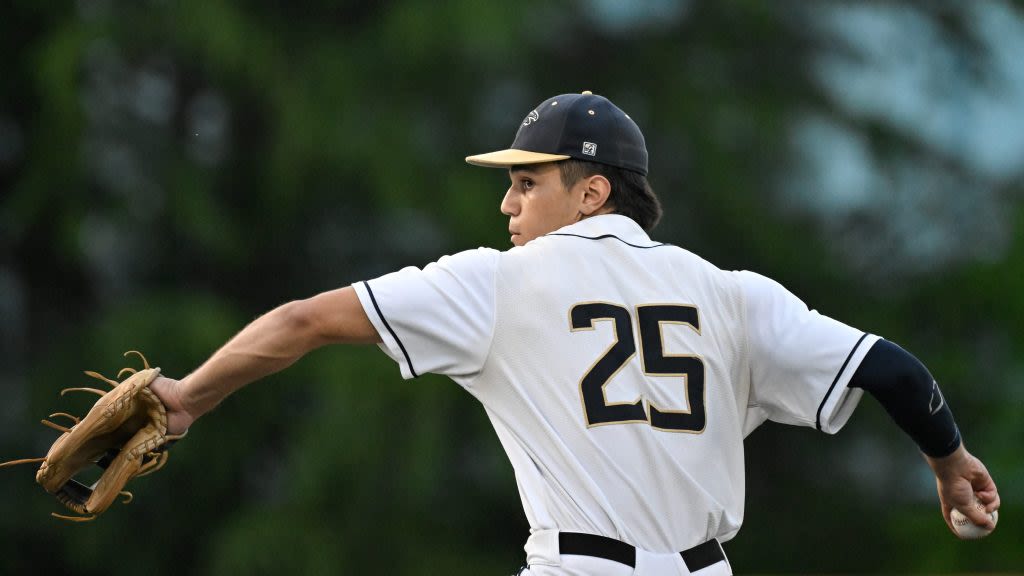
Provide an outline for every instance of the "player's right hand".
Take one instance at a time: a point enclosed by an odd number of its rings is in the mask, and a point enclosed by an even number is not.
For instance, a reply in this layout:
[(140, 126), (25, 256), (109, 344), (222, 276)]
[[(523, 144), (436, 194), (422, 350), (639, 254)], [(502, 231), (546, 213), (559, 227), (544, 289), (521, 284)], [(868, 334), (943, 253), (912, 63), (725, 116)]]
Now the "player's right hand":
[[(992, 530), (996, 526), (989, 515), (1000, 507), (1000, 500), (998, 491), (993, 479), (982, 462), (970, 454), (962, 444), (954, 453), (942, 458), (925, 457), (936, 476), (937, 489), (942, 513), (948, 527), (956, 534), (950, 516), (953, 508), (957, 509), (967, 517), (974, 524), (987, 530)], [(973, 504), (975, 498), (984, 505), (984, 512)]]
[(182, 381), (160, 376), (150, 384), (150, 388), (163, 403), (167, 410), (168, 426), (167, 434), (176, 435), (184, 434), (195, 420), (194, 416), (186, 409), (182, 401)]

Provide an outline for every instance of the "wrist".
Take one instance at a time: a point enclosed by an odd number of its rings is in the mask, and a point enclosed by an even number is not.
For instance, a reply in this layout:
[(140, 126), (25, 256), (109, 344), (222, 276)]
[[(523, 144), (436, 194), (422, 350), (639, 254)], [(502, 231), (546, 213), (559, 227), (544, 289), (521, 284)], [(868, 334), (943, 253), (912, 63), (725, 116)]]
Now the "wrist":
[(194, 420), (206, 413), (209, 409), (203, 409), (194, 397), (193, 373), (179, 380), (178, 389), (178, 397), (180, 408)]
[(941, 478), (956, 470), (961, 469), (970, 457), (962, 442), (952, 453), (945, 456), (939, 457), (935, 457), (924, 454), (926, 460), (936, 476)]

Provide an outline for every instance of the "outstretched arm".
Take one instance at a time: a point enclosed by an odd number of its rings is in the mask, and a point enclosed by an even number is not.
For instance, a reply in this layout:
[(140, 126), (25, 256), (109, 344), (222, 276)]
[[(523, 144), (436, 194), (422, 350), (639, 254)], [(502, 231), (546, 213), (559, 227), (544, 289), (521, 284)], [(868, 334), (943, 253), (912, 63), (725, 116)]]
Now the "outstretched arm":
[(160, 377), (149, 386), (168, 408), (169, 434), (181, 434), (198, 418), (213, 408), (234, 391), (256, 380), (284, 369), (312, 350), (331, 343), (380, 343), (378, 333), (366, 315), (353, 288), (347, 287), (323, 293), (308, 299), (286, 303), (256, 319), (229, 341), (195, 371), (181, 380)]
[[(849, 386), (862, 388), (872, 394), (883, 406), (893, 419), (918, 445), (935, 474), (942, 513), (947, 525), (953, 530), (950, 514), (955, 507), (977, 525), (989, 529), (995, 526), (987, 514), (999, 508), (1000, 500), (994, 481), (983, 463), (965, 449), (951, 411), (932, 376), (919, 360), (895, 344), (880, 339), (866, 355), (850, 382)], [(973, 501), (976, 496), (985, 507), (985, 512), (976, 509)]]

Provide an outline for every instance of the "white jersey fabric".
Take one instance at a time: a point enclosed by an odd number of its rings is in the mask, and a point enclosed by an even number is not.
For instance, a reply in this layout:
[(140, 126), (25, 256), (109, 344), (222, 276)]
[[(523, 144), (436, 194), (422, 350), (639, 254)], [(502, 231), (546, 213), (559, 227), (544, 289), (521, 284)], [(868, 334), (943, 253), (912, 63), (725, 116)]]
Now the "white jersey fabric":
[(366, 312), (382, 338), (381, 348), (398, 363), (405, 379), (429, 372), (448, 375), (482, 403), (514, 468), (523, 505), (533, 533), (556, 530), (604, 535), (659, 554), (683, 550), (716, 537), (723, 542), (734, 536), (742, 523), (744, 499), (744, 437), (766, 420), (809, 426), (834, 434), (848, 420), (863, 391), (846, 385), (876, 338), (813, 311), (779, 284), (752, 272), (723, 271), (682, 248), (654, 242), (632, 219), (611, 213), (589, 218), (504, 252), (483, 248), (446, 256), (422, 269), (410, 267), (354, 286)]

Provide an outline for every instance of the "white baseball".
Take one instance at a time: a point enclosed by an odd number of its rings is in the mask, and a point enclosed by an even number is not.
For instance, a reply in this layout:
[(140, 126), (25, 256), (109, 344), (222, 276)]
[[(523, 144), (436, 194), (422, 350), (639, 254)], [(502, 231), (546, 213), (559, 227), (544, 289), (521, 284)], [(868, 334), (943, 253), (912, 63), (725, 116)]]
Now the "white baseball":
[[(950, 515), (950, 519), (957, 534), (960, 538), (968, 540), (974, 540), (982, 538), (988, 535), (992, 531), (976, 525), (957, 509), (953, 508)], [(990, 515), (994, 525), (998, 522), (998, 511), (993, 511)], [(975, 506), (984, 512), (984, 505), (975, 498)]]

